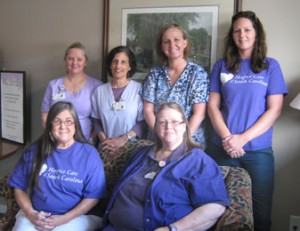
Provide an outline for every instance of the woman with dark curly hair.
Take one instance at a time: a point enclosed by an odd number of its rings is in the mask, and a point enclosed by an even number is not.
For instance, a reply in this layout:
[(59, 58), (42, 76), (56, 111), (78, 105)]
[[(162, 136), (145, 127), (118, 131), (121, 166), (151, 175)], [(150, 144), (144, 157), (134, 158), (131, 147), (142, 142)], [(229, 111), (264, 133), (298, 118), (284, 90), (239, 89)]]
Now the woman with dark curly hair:
[(125, 46), (119, 46), (112, 49), (108, 55), (106, 61), (108, 72), (111, 77), (111, 82), (101, 85), (97, 88), (92, 96), (92, 117), (94, 118), (96, 130), (101, 143), (101, 149), (102, 153), (113, 151), (122, 146), (129, 140), (131, 140), (142, 137), (144, 129), (143, 107), (142, 100), (138, 93), (141, 87), (141, 83), (130, 79), (134, 74), (136, 70), (136, 63), (135, 58), (131, 50)]

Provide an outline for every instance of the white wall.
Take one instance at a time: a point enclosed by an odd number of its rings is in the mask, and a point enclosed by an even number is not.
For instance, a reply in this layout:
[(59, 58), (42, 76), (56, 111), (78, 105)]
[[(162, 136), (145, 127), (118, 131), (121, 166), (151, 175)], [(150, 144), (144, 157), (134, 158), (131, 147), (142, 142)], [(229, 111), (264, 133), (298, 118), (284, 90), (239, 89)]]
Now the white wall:
[(97, 78), (101, 79), (100, 73), (101, 73), (102, 36), (103, 0), (93, 0), (84, 1), (78, 0), (54, 0), (48, 1), (28, 0), (24, 1), (12, 0), (1, 0), (0, 7), (0, 68), (6, 68), (6, 70), (15, 70), (26, 71), (27, 76), (26, 80), (29, 99), (27, 106), (29, 113), (27, 122), (30, 130), (26, 133), (30, 140), (36, 139), (42, 131), (40, 113), (40, 107), (44, 92), (49, 80), (65, 75), (64, 57), (64, 53), (67, 47), (72, 43), (77, 41), (81, 42), (86, 46), (89, 59), (89, 63), (87, 67), (87, 73)]
[(268, 55), (277, 59), (281, 64), (289, 90), (289, 94), (286, 98), (282, 115), (275, 125), (274, 138), (274, 148), (276, 164), (276, 172), (275, 189), (273, 211), (273, 231), (285, 231), (289, 229), (289, 215), (300, 215), (300, 186), (299, 182), (300, 174), (300, 112), (287, 106), (300, 90), (300, 61), (299, 57), (300, 51), (299, 41), (300, 33), (299, 27), (300, 17), (299, 11), (300, 7), (300, 0), (294, 0), (285, 1), (277, 0), (243, 0), (243, 10), (254, 10), (264, 25), (266, 31), (268, 43)]

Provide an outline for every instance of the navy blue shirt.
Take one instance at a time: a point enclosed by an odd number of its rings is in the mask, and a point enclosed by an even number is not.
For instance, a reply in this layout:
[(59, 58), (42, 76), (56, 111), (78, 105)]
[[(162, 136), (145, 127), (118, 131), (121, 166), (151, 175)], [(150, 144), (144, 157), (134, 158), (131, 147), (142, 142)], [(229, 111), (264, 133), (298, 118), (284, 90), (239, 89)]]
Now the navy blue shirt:
[[(192, 212), (195, 208), (208, 203), (218, 203), (224, 205), (229, 205), (229, 199), (228, 199), (224, 182), (221, 172), (217, 164), (207, 155), (202, 150), (195, 148), (187, 153), (185, 150), (185, 145), (181, 145), (172, 155), (170, 162), (156, 172), (153, 178), (149, 183), (148, 178), (146, 183), (141, 183), (141, 176), (147, 178), (145, 173), (149, 173), (149, 160), (153, 152), (153, 146), (141, 148), (132, 158), (129, 165), (121, 175), (113, 193), (107, 208), (106, 214), (103, 221), (106, 226), (108, 222), (108, 218), (114, 221), (122, 216), (128, 219), (125, 225), (128, 230), (142, 230), (135, 225), (143, 223), (143, 230), (152, 230), (172, 223), (182, 218)], [(138, 202), (143, 204), (143, 212), (142, 216), (136, 215), (129, 221), (129, 215), (132, 216), (141, 210), (128, 213), (128, 208), (119, 210), (115, 219), (109, 214), (116, 202), (119, 195), (125, 192), (126, 185), (132, 183), (134, 179), (142, 185), (149, 185), (145, 190), (139, 189), (142, 191), (131, 190), (131, 198), (136, 192), (135, 199), (144, 199)], [(137, 218), (144, 220), (132, 222), (132, 228), (128, 222)], [(119, 220), (117, 226), (124, 228)], [(132, 209), (140, 206), (131, 204)]]

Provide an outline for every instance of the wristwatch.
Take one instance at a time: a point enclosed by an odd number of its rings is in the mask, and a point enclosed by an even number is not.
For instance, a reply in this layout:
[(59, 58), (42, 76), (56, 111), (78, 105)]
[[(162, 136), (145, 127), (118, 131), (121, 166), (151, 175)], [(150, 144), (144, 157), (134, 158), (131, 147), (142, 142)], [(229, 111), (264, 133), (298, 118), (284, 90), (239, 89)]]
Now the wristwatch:
[(129, 141), (136, 141), (136, 137), (131, 136), (128, 132), (127, 135), (127, 137)]
[(169, 224), (168, 227), (170, 231), (177, 231), (177, 229), (175, 225), (171, 224)]

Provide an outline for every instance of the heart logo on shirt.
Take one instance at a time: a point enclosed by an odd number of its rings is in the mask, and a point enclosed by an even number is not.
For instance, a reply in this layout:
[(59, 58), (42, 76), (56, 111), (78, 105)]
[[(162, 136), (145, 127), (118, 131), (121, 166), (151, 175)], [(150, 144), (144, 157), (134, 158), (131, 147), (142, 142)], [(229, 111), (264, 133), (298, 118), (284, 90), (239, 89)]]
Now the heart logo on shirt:
[(44, 163), (41, 168), (39, 175), (41, 176), (47, 169), (47, 165)]
[(232, 73), (227, 73), (229, 74), (225, 73), (221, 73), (220, 75), (220, 79), (223, 85), (227, 82), (231, 80), (234, 76)]

